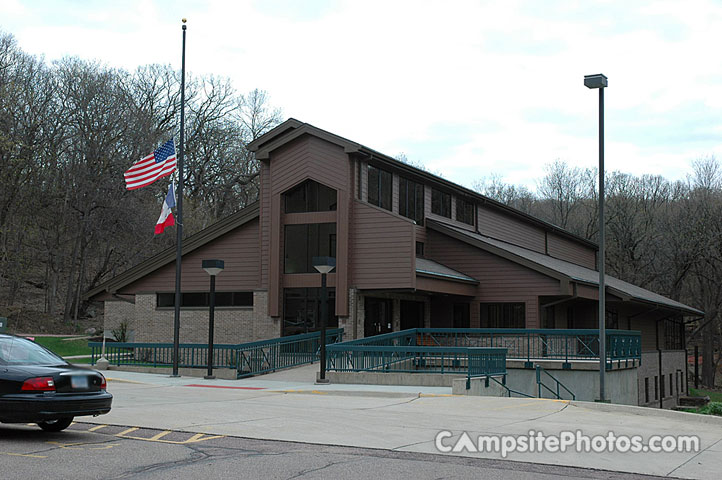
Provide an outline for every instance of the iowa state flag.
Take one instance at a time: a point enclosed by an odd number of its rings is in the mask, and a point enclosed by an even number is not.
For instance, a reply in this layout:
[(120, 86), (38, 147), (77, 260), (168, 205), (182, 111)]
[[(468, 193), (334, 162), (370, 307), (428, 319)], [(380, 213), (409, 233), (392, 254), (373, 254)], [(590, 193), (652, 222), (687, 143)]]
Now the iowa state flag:
[(176, 204), (175, 200), (174, 185), (172, 182), (163, 204), (162, 211), (155, 227), (155, 235), (163, 233), (166, 227), (175, 225), (174, 217), (171, 210)]

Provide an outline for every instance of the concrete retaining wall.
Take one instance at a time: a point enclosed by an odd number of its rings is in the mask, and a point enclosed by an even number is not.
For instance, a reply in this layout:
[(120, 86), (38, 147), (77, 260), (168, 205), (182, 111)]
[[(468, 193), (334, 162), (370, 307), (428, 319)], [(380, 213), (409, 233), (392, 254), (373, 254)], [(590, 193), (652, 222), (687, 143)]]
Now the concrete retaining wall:
[[(452, 393), (460, 395), (505, 396), (507, 390), (491, 381), (489, 387), (484, 387), (485, 379), (478, 378), (472, 379), (471, 390), (466, 390), (466, 375), (460, 374), (395, 373), (374, 372), (327, 372), (327, 376), (332, 383), (420, 386), (452, 387)], [(599, 390), (599, 371), (586, 365), (580, 369), (565, 370), (561, 369), (551, 369), (547, 371), (573, 392), (577, 400), (586, 401), (598, 400)], [(639, 405), (637, 374), (637, 368), (609, 370), (605, 377), (605, 392), (607, 399), (616, 404)], [(505, 385), (512, 389), (537, 398), (538, 394), (535, 369), (509, 368)], [(542, 373), (542, 382), (556, 392), (556, 382)], [(571, 395), (560, 387), (560, 396), (564, 399), (571, 399)], [(543, 388), (542, 398), (557, 398)]]
[[(637, 372), (636, 368), (607, 371), (605, 378), (605, 394), (612, 403), (638, 406)], [(570, 389), (576, 395), (576, 400), (591, 401), (598, 399), (599, 391), (599, 372), (591, 370), (551, 370), (550, 374)], [(510, 389), (538, 397), (538, 389), (536, 381), (536, 371), (532, 369), (509, 369), (506, 384)], [(452, 386), (452, 393), (460, 395), (505, 396), (506, 391), (494, 382), (490, 382), (489, 387), (485, 387), (485, 380), (481, 378), (473, 378), (471, 384), (471, 389), (466, 391), (466, 380), (454, 380)], [(542, 382), (556, 392), (556, 382), (542, 372)], [(542, 398), (557, 398), (552, 394), (542, 387)], [(560, 387), (560, 396), (564, 399), (571, 399), (571, 395)]]

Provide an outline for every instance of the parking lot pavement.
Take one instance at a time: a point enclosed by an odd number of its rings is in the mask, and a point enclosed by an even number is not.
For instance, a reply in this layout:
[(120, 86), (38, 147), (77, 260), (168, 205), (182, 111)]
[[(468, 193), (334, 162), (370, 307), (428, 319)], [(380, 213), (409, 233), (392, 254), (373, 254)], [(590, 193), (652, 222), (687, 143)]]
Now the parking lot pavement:
[[(172, 378), (141, 374), (108, 372), (109, 389), (115, 396), (112, 413), (88, 421), (104, 424), (138, 426), (218, 435), (370, 448), (419, 453), (438, 453), (434, 440), (439, 431), (448, 430), (453, 436), (445, 443), (450, 444), (464, 432), (468, 432), (471, 438), (484, 434), (525, 436), (532, 430), (549, 435), (577, 429), (587, 436), (606, 435), (611, 431), (618, 435), (642, 435), (646, 439), (653, 435), (699, 435), (701, 446), (700, 452), (644, 453), (580, 453), (570, 449), (565, 452), (509, 453), (509, 460), (691, 478), (718, 478), (722, 467), (722, 421), (707, 418), (705, 423), (691, 420), (690, 414), (660, 413), (654, 409), (604, 407), (608, 412), (594, 404), (535, 399), (454, 396), (425, 391), (422, 387), (318, 386), (308, 382), (295, 382), (260, 378), (247, 381), (206, 381), (196, 378)], [(473, 453), (463, 451), (453, 455), (481, 458), (502, 458), (498, 452)]]
[(461, 479), (472, 478), (538, 480), (552, 480), (558, 478), (630, 479), (638, 476), (594, 470), (432, 454), (261, 440), (227, 436), (195, 434), (188, 432), (90, 424), (79, 421), (62, 433), (51, 434), (27, 425), (0, 425), (0, 470), (3, 480), (16, 480), (31, 478), (122, 479), (136, 478), (153, 479), (248, 477), (269, 479), (312, 478), (338, 479), (407, 478), (422, 480), (438, 478)]

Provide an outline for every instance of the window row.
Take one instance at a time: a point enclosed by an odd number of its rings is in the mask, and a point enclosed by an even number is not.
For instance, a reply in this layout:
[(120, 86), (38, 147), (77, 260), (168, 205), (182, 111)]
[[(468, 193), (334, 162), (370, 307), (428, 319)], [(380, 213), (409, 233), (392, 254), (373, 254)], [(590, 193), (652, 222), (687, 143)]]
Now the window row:
[[(297, 213), (335, 211), (337, 207), (337, 191), (312, 180), (307, 180), (283, 194), (284, 213)], [(413, 220), (419, 225), (423, 223), (424, 215), (424, 185), (400, 176), (399, 181), (399, 200), (398, 213)], [(368, 169), (368, 202), (387, 210), (391, 211), (393, 202), (393, 177), (391, 173), (369, 164)], [(452, 219), (451, 204), (451, 194), (432, 188), (432, 213)], [(456, 220), (474, 226), (475, 210), (473, 201), (458, 196), (456, 203)]]
[[(422, 224), (424, 216), (424, 185), (403, 177), (399, 177), (399, 214), (411, 219), (418, 224)], [(372, 165), (368, 165), (368, 202), (390, 211), (392, 210), (393, 187), (393, 178), (391, 172), (386, 171)], [(431, 205), (433, 214), (452, 218), (451, 194), (432, 187), (431, 191), (432, 199)], [(457, 197), (456, 206), (456, 220), (474, 226), (475, 213), (474, 202), (461, 197)]]
[[(215, 292), (215, 306), (220, 307), (253, 307), (253, 292), (249, 291), (241, 292)], [(210, 307), (210, 292), (183, 292), (181, 295), (181, 307)], [(156, 306), (159, 308), (174, 307), (175, 303), (175, 293), (156, 293)]]

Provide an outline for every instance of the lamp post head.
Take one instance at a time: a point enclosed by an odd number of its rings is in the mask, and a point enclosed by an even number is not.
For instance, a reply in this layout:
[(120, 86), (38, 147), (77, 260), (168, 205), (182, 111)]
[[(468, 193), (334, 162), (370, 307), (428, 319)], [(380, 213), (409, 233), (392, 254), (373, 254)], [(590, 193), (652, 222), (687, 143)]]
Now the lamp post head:
[(336, 264), (336, 259), (333, 257), (312, 257), (312, 265), (319, 273), (326, 274), (330, 272), (335, 268)]
[(214, 259), (212, 260), (202, 260), (202, 267), (209, 275), (213, 276), (217, 275), (223, 271), (224, 267), (224, 260), (219, 260)]
[(584, 85), (591, 89), (604, 88), (608, 86), (608, 80), (606, 76), (602, 74), (596, 74), (592, 75), (585, 75), (584, 80)]

